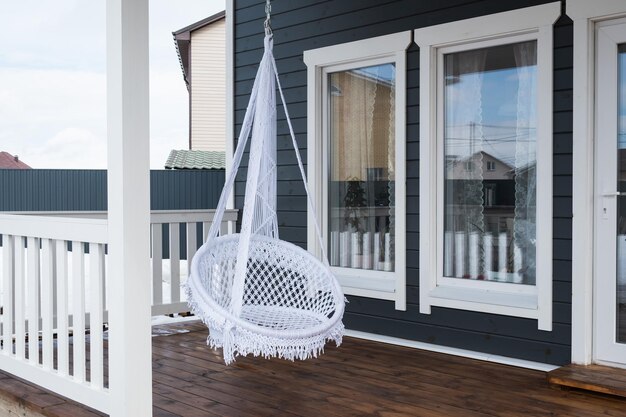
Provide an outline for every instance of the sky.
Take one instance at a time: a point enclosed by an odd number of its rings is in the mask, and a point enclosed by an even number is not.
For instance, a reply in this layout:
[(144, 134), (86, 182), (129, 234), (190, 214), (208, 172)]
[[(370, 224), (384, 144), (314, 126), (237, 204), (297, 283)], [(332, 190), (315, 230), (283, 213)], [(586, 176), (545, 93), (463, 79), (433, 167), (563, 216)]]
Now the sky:
[[(3, 2), (0, 18), (0, 150), (16, 155), (33, 168), (106, 168), (106, 59), (105, 0), (22, 0), (18, 2)], [(172, 36), (172, 32), (220, 11), (225, 7), (224, 0), (150, 0), (150, 93), (151, 169), (162, 169), (170, 149), (186, 149), (188, 145), (188, 96)]]

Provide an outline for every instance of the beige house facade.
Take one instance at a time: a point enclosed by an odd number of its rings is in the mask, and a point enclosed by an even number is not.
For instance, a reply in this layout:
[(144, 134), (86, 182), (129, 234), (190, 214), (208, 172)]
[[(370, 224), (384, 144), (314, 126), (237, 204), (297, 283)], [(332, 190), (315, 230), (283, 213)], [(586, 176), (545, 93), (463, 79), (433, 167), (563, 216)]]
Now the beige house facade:
[(204, 151), (225, 151), (226, 111), (225, 36), (225, 12), (221, 12), (177, 31), (173, 33), (184, 77), (189, 93), (189, 149)]

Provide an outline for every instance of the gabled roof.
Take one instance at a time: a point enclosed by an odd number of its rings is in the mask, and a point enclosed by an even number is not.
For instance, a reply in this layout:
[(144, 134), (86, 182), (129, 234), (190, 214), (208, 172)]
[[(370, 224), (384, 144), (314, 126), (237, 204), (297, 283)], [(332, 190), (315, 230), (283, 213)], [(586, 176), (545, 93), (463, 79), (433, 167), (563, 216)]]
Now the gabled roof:
[(199, 29), (225, 18), (225, 11), (222, 11), (213, 15), (173, 32), (174, 39), (180, 64), (183, 72), (183, 75), (188, 91), (190, 87), (190, 52), (191, 32)]
[(498, 162), (504, 166), (509, 169), (514, 169), (510, 164), (502, 160), (487, 152), (483, 151), (480, 151), (461, 159), (456, 159), (456, 156), (452, 156), (447, 162), (450, 164), (454, 165), (466, 162), (476, 157), (477, 155), (482, 154), (483, 156), (487, 156)]
[(225, 169), (225, 152), (221, 151), (180, 150), (172, 150), (169, 155), (165, 167), (167, 169)]
[(19, 160), (18, 156), (14, 156), (7, 152), (0, 151), (0, 169), (31, 169), (31, 167), (23, 162)]

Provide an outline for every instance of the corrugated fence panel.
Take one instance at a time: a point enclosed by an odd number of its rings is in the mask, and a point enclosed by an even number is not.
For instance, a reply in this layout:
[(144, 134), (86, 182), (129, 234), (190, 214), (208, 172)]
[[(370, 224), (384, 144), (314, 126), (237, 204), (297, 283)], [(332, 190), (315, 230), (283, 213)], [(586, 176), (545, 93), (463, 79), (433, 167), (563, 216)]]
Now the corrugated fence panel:
[[(572, 163), (572, 24), (570, 18), (562, 17), (554, 27), (554, 321), (553, 332), (539, 331), (534, 320), (434, 307), (431, 315), (419, 314), (419, 244), (419, 124), (419, 50), (414, 44), (407, 52), (407, 279), (407, 311), (395, 311), (393, 302), (351, 296), (344, 319), (348, 328), (505, 356), (554, 364), (569, 363), (571, 339), (571, 185)], [(302, 0), (295, 2), (274, 2), (272, 6), (272, 26), (274, 30), (274, 53), (299, 146), (302, 152), (306, 152), (306, 67), (302, 59), (303, 51), (311, 49), (453, 21), (550, 2), (543, 0), (424, 0), (350, 0), (340, 1)], [(239, 132), (263, 46), (264, 0), (235, 0), (235, 134)], [(306, 247), (306, 204), (283, 112), (278, 109), (278, 213), (281, 237), (301, 246)], [(245, 186), (247, 160), (245, 156), (236, 182), (236, 207), (242, 208)]]
[[(107, 183), (105, 170), (50, 170), (46, 169), (20, 170), (0, 169), (0, 211), (105, 211), (107, 207)], [(216, 207), (224, 182), (224, 170), (152, 170), (151, 175), (151, 210), (211, 209)]]

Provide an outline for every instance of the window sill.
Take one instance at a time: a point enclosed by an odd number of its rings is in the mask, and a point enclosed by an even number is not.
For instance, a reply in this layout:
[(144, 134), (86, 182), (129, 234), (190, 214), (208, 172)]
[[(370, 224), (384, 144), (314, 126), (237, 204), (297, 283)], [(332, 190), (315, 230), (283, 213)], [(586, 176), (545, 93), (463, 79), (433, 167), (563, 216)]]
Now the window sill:
[(404, 290), (404, 286), (399, 287), (398, 282), (399, 281), (397, 272), (382, 271), (355, 269), (336, 267), (331, 267), (331, 270), (339, 282), (345, 294), (377, 299), (395, 301), (395, 306), (396, 310), (406, 310), (406, 295)]
[(458, 287), (444, 286), (438, 286), (427, 295), (431, 305), (435, 306), (504, 315), (527, 318), (538, 319), (538, 298), (536, 294), (524, 294), (492, 291), (481, 289), (471, 289)]

